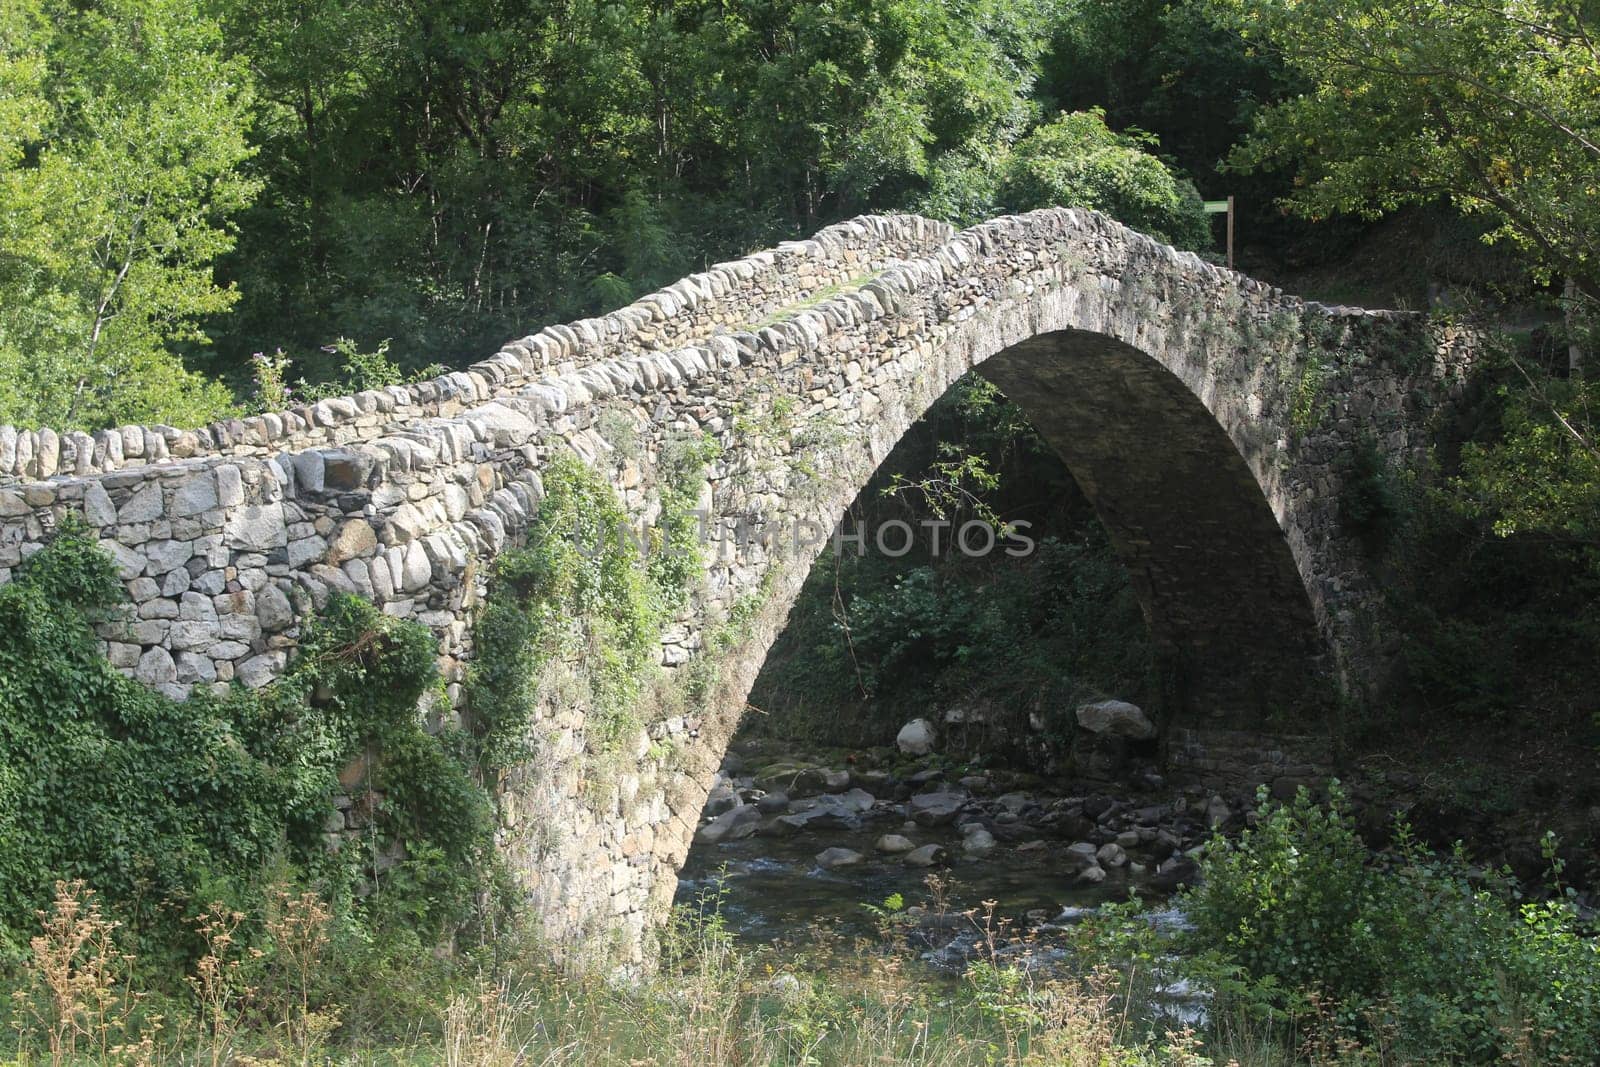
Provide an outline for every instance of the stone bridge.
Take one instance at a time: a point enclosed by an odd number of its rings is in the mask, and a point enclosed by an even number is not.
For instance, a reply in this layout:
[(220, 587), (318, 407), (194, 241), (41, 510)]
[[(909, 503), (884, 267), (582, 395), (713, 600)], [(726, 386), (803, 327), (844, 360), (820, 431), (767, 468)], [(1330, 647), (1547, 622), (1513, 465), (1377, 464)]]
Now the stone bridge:
[[(101, 629), (112, 663), (178, 698), (200, 685), (266, 685), (291, 656), (299, 623), (335, 589), (355, 593), (434, 629), (450, 695), (459, 706), (475, 608), (488, 590), (489, 562), (524, 533), (543, 496), (540, 471), (556, 453), (574, 453), (609, 479), (632, 517), (647, 523), (659, 513), (663, 458), (675, 437), (711, 435), (722, 446), (698, 490), (709, 517), (704, 576), (661, 642), (667, 672), (712, 656), (716, 683), (701, 707), (645, 715), (623, 776), (601, 796), (587, 787), (583, 714), (554, 710), (534, 723), (537, 756), (500, 783), (501, 840), (550, 934), (564, 940), (612, 930), (631, 952), (671, 894), (709, 784), (750, 688), (817, 551), (750, 541), (749, 530), (832, 529), (900, 436), (956, 379), (975, 368), (1020, 406), (1084, 488), (1132, 573), (1168, 682), (1168, 718), (1241, 720), (1311, 706), (1340, 687), (1357, 698), (1384, 666), (1384, 621), (1361, 531), (1341, 520), (1354, 460), (1364, 452), (1401, 467), (1424, 452), (1431, 416), (1453, 395), (1473, 357), (1473, 339), (1409, 314), (1322, 307), (1174, 250), (1091, 212), (1055, 209), (996, 219), (961, 232), (916, 216), (866, 216), (690, 277), (607, 316), (543, 329), (460, 373), (192, 430), (137, 425), (90, 434), (0, 429), (0, 582), (72, 511), (98, 529), (130, 592), (126, 615)], [(705, 641), (737, 608), (744, 622), (732, 640)]]

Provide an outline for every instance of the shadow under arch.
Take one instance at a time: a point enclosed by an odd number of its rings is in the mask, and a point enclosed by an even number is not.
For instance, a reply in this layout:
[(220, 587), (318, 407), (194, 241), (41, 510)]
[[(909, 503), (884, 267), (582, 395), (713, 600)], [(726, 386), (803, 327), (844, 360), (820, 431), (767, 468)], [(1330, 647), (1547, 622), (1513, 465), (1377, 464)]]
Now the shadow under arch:
[(1189, 721), (1220, 720), (1258, 722), (1264, 712), (1287, 710), (1315, 697), (1329, 667), (1326, 645), (1290, 546), (1257, 477), (1213, 412), (1166, 366), (1142, 350), (1104, 334), (1070, 329), (1044, 333), (1003, 349), (974, 368), (1016, 404), (1065, 464), (1093, 506), (1132, 578), (1158, 658), (1165, 711)]

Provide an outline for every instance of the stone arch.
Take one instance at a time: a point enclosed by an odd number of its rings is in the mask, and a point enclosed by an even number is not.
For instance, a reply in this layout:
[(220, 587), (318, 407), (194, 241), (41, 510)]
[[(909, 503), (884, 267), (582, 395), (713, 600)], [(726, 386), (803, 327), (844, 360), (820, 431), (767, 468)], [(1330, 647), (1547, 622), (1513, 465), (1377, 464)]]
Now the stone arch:
[[(1434, 330), (1420, 317), (1320, 306), (1222, 270), (1100, 220), (1073, 212), (1041, 212), (968, 230), (931, 257), (892, 268), (862, 291), (889, 314), (933, 325), (931, 344), (905, 346), (902, 363), (859, 409), (861, 431), (833, 463), (831, 488), (812, 510), (823, 526), (836, 522), (909, 426), (965, 372), (976, 369), (1016, 402), (1085, 490), (1133, 575), (1155, 641), (1174, 677), (1175, 715), (1249, 723), (1272, 711), (1303, 715), (1301, 728), (1320, 729), (1323, 703), (1381, 663), (1371, 635), (1382, 610), (1359, 536), (1341, 522), (1340, 496), (1354, 450), (1373, 446), (1400, 464), (1423, 447), (1427, 417), (1471, 359), (1471, 339)], [(699, 779), (707, 782), (736, 727), (744, 701), (812, 562), (808, 557), (791, 566), (770, 565), (771, 592), (759, 623), (727, 658), (713, 714), (701, 728)], [(804, 389), (814, 397), (840, 396), (843, 409), (862, 391), (849, 356), (807, 336)], [(1010, 255), (1027, 264), (1020, 277), (974, 282), (974, 265)], [(1009, 242), (1038, 228), (1064, 238), (1065, 248), (1020, 250)], [(687, 854), (694, 824), (684, 821), (661, 866), (675, 872)], [(818, 355), (840, 361), (836, 378), (818, 388)], [(697, 789), (689, 797), (691, 811), (705, 796)]]
[[(631, 515), (647, 522), (660, 508), (664, 442), (682, 433), (714, 436), (723, 449), (701, 488), (712, 518), (704, 579), (662, 639), (661, 661), (669, 671), (695, 659), (716, 668), (717, 683), (704, 707), (647, 724), (625, 784), (602, 805), (581, 799), (583, 722), (556, 723), (548, 757), (505, 802), (502, 839), (553, 939), (575, 942), (608, 927), (636, 954), (651, 916), (670, 899), (709, 781), (814, 553), (739, 546), (740, 524), (831, 527), (913, 421), (961, 376), (976, 367), (1015, 399), (1079, 477), (1136, 573), (1157, 639), (1172, 654), (1192, 712), (1237, 711), (1293, 702), (1277, 683), (1326, 672), (1352, 692), (1382, 658), (1382, 604), (1369, 562), (1339, 508), (1351, 454), (1363, 448), (1403, 465), (1425, 448), (1430, 412), (1449, 398), (1472, 358), (1474, 339), (1404, 314), (1321, 307), (1176, 251), (1091, 212), (1054, 209), (992, 220), (962, 232), (912, 216), (867, 216), (693, 276), (604, 317), (544, 329), (460, 373), (194, 430), (128, 426), (91, 435), (0, 428), (0, 581), (72, 511), (99, 530), (134, 603), (102, 630), (112, 662), (179, 696), (199, 685), (264, 684), (285, 664), (305, 614), (335, 590), (357, 593), (434, 629), (452, 698), (472, 650), (471, 624), (495, 556), (522, 536), (544, 493), (538, 471), (556, 453), (572, 451), (608, 476)], [(572, 824), (563, 842), (531, 844), (526, 827)], [(707, 642), (734, 615), (746, 621), (728, 641)], [(672, 740), (679, 756), (658, 757), (654, 740)]]

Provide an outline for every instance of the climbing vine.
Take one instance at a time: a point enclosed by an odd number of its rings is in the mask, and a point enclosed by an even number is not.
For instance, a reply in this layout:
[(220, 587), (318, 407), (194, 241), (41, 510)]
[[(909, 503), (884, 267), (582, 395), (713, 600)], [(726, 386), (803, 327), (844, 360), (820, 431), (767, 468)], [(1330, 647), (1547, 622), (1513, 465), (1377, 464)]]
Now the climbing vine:
[(1330, 373), (1329, 368), (1317, 354), (1310, 354), (1293, 384), (1290, 405), (1290, 427), (1295, 436), (1303, 437), (1317, 426), (1330, 403), (1323, 390)]
[[(300, 654), (278, 681), (255, 691), (236, 686), (221, 695), (202, 690), (179, 702), (117, 672), (102, 653), (92, 625), (115, 609), (124, 596), (113, 565), (89, 532), (70, 522), (0, 590), (0, 845), (0, 955), (18, 949), (58, 878), (81, 878), (106, 899), (152, 966), (187, 950), (188, 935), (172, 902), (198, 909), (213, 899), (258, 903), (270, 871), (289, 869), (366, 922), (400, 916), (423, 939), (444, 937), (467, 918), (487, 858), (489, 807), (446, 738), (425, 733), (415, 714), (420, 696), (437, 682), (434, 641), (424, 626), (385, 616), (363, 600), (337, 595), (305, 629)], [(343, 772), (359, 757), (366, 761), (365, 784), (382, 798), (361, 841), (330, 842), (324, 836)]]
[(661, 451), (661, 513), (654, 528), (642, 537), (632, 528), (621, 502), (603, 477), (570, 454), (556, 457), (543, 470), (545, 494), (524, 548), (503, 553), (495, 565), (488, 604), (476, 624), (476, 659), (468, 678), (468, 704), (476, 730), (480, 766), (489, 777), (534, 755), (534, 719), (543, 702), (581, 710), (589, 752), (603, 763), (643, 726), (640, 708), (656, 674), (662, 627), (683, 603), (702, 570), (699, 517), (695, 512), (706, 465), (720, 453), (713, 438), (686, 437), (668, 442)]
[(704, 560), (701, 545), (703, 525), (710, 518), (697, 511), (705, 467), (722, 455), (719, 441), (708, 435), (684, 436), (671, 438), (661, 449), (661, 514), (650, 536), (648, 574), (663, 607), (669, 610), (681, 607), (694, 581), (704, 569)]
[(545, 495), (529, 533), (527, 547), (502, 553), (494, 566), (491, 597), (476, 627), (476, 659), (468, 680), (468, 702), (478, 735), (481, 764), (489, 773), (516, 764), (532, 755), (530, 728), (541, 697), (549, 695), (550, 667), (563, 662), (578, 669), (578, 692), (568, 697), (585, 709), (589, 743), (602, 751), (614, 746), (634, 717), (641, 677), (652, 663), (660, 621), (660, 606), (649, 585), (622, 506), (603, 479), (571, 455), (554, 458), (543, 472)]

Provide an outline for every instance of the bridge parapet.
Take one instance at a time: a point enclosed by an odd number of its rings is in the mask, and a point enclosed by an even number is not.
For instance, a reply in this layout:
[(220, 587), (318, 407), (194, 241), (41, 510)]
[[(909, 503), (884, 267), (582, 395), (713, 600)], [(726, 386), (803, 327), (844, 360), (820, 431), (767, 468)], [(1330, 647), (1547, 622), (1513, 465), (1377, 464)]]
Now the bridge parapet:
[(831, 226), (811, 237), (713, 266), (606, 315), (553, 326), (506, 344), (498, 353), (467, 368), (424, 381), (326, 399), (282, 411), (220, 421), (192, 431), (164, 425), (130, 425), (90, 433), (0, 426), (0, 485), (101, 473), (175, 461), (220, 456), (262, 456), (321, 445), (339, 445), (377, 438), (389, 427), (422, 418), (449, 417), (505, 391), (532, 383), (550, 373), (574, 369), (624, 353), (674, 350), (716, 334), (759, 323), (784, 308), (844, 288), (904, 258), (922, 255), (947, 241), (954, 232), (948, 225), (911, 215), (867, 215)]

